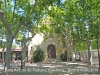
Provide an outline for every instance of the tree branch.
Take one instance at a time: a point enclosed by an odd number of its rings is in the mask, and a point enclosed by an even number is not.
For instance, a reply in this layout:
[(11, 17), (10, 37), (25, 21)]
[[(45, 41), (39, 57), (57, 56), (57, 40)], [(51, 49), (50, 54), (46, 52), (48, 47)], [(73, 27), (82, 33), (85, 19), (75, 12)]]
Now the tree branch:
[(82, 41), (86, 42), (88, 41), (81, 38), (77, 38)]
[(13, 14), (12, 19), (12, 25), (14, 25), (14, 15), (16, 7), (16, 0), (15, 0), (14, 5), (13, 13), (12, 16)]
[(33, 32), (32, 31), (30, 27), (28, 27), (28, 25), (22, 22), (20, 23), (25, 26), (29, 32)]
[(38, 4), (38, 0), (35, 0), (35, 3), (31, 11), (29, 16), (30, 16), (31, 19), (32, 17), (32, 13), (33, 13), (35, 8)]
[(4, 17), (4, 14), (2, 10), (0, 10), (0, 18), (4, 26), (7, 30), (8, 34), (12, 35), (12, 32), (6, 21)]
[(25, 42), (30, 42), (32, 39), (36, 34), (35, 34), (33, 35), (32, 36), (27, 38), (28, 39), (23, 39), (21, 42), (27, 41)]
[(60, 31), (64, 34), (63, 35), (67, 37), (67, 35), (62, 31)]
[(21, 25), (20, 21), (15, 32), (13, 36), (13, 38), (16, 36), (19, 31), (22, 24)]

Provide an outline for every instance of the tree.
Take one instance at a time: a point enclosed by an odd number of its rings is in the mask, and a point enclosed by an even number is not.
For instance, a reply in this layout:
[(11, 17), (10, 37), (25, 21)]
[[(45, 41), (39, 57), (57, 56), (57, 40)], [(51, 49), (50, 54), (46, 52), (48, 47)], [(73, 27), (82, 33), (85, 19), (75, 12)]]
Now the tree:
[[(56, 31), (60, 31), (57, 33), (63, 33), (61, 32), (62, 30), (64, 34), (69, 33), (65, 30), (71, 31), (72, 37), (73, 38), (71, 38), (73, 42), (72, 41), (73, 45), (75, 42), (77, 47), (75, 47), (80, 49), (79, 44), (81, 43), (82, 46), (80, 47), (85, 46), (84, 49), (89, 49), (88, 50), (88, 61), (90, 65), (91, 63), (90, 59), (91, 57), (91, 47), (93, 46), (92, 43), (93, 45), (92, 39), (93, 41), (95, 36), (92, 34), (95, 34), (95, 32), (98, 33), (98, 29), (99, 28), (94, 27), (99, 23), (99, 0), (94, 0), (90, 1), (84, 0), (67, 0), (62, 3), (61, 2), (55, 5), (55, 3), (51, 8), (51, 9), (48, 13), (49, 15), (53, 17), (55, 25), (53, 25), (53, 27)], [(86, 47), (85, 43), (86, 45), (87, 43), (87, 48)], [(66, 28), (68, 29), (63, 29)], [(96, 28), (97, 30), (95, 30)]]
[[(9, 12), (10, 9), (11, 9), (11, 5), (8, 6), (9, 7), (9, 9), (5, 11), (8, 11), (9, 15), (6, 14), (6, 15), (4, 15), (3, 9), (2, 10), (0, 9), (1, 12), (0, 12), (0, 18), (2, 22), (4, 27), (5, 27), (5, 29), (7, 30), (7, 39), (6, 40), (7, 40), (7, 48), (6, 48), (7, 50), (6, 50), (6, 61), (5, 61), (5, 70), (6, 68), (8, 69), (8, 68), (10, 68), (10, 60), (11, 60), (11, 48), (12, 48), (12, 42), (13, 42), (13, 40), (14, 39), (20, 28), (21, 25), (20, 24), (18, 20), (15, 21), (18, 21), (19, 24), (18, 25), (17, 28), (15, 28), (15, 29), (11, 27), (14, 26), (14, 23), (12, 23), (10, 22), (10, 23), (9, 22), (10, 20), (7, 20), (8, 19), (8, 16), (9, 16), (9, 19), (11, 19), (11, 17), (12, 17), (12, 22), (14, 21), (15, 18), (14, 15), (13, 16), (11, 16), (12, 13)], [(14, 29), (15, 33), (14, 34), (12, 30)], [(7, 17), (5, 18), (5, 16)], [(6, 5), (6, 4), (5, 4)], [(8, 21), (8, 22), (7, 22)], [(11, 24), (10, 23), (11, 23)], [(15, 30), (16, 29), (16, 30)]]
[[(25, 60), (26, 54), (26, 49), (25, 51), (27, 44), (30, 40), (35, 34), (40, 32), (47, 33), (49, 32), (48, 29), (50, 30), (49, 27), (50, 26), (42, 25), (40, 21), (45, 15), (47, 13), (45, 12), (48, 5), (53, 4), (51, 3), (53, 2), (49, 3), (48, 2), (44, 0), (45, 1), (35, 1), (35, 4), (29, 5), (28, 3), (28, 7), (22, 8), (26, 11), (23, 12), (26, 12), (26, 14), (25, 16), (21, 16), (21, 19), (23, 25), (25, 25), (21, 27), (23, 28), (21, 28), (19, 33), (21, 33), (23, 35), (20, 40), (22, 44), (22, 50), (23, 48), (22, 55), (22, 60), (26, 61)], [(32, 33), (32, 37), (27, 38), (24, 36), (28, 34), (25, 33), (30, 32)], [(30, 7), (31, 8), (33, 9), (31, 11), (27, 11)], [(43, 32), (46, 30), (48, 32)], [(29, 19), (31, 20), (26, 20)], [(25, 63), (24, 61), (23, 63)], [(28, 15), (27, 13), (28, 12)], [(42, 27), (39, 27), (40, 26)]]
[(2, 62), (4, 62), (4, 51), (6, 47), (6, 40), (5, 42), (6, 38), (6, 33), (5, 28), (2, 27), (2, 23), (0, 21), (0, 47), (2, 50)]

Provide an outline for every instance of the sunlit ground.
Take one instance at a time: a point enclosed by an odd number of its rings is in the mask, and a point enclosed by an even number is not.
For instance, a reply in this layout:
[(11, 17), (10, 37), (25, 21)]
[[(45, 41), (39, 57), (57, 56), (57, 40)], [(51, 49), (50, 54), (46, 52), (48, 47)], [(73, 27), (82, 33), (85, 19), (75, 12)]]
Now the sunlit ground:
[[(8, 71), (8, 75), (100, 75), (100, 70), (97, 69), (99, 68), (94, 65), (92, 66), (88, 66), (87, 63), (79, 62), (74, 62), (76, 63), (70, 62), (63, 62), (54, 60), (50, 61), (52, 60), (41, 63), (31, 63), (33, 64), (29, 63), (26, 63), (26, 65), (21, 72), (20, 65), (22, 64), (18, 63), (11, 63), (11, 65), (13, 69), (12, 69)], [(0, 70), (1, 69), (4, 67), (0, 66)], [(2, 65), (1, 63), (0, 65)], [(2, 73), (1, 75), (3, 75)]]

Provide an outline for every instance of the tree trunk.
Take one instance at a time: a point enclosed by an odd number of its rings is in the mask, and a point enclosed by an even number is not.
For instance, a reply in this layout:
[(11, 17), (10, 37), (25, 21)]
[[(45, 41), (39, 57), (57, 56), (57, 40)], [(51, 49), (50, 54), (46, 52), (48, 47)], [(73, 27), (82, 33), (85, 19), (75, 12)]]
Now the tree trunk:
[(6, 73), (7, 69), (11, 68), (10, 67), (11, 56), (11, 52), (12, 44), (13, 40), (12, 35), (8, 35), (7, 38), (7, 46), (6, 53), (5, 66), (5, 71)]
[(72, 61), (75, 62), (75, 45), (74, 40), (71, 46), (72, 46)]
[(22, 56), (24, 63), (23, 61), (25, 67), (26, 55), (26, 49), (27, 49), (26, 45), (26, 41), (25, 39), (23, 45), (24, 43), (24, 47), (22, 52)]
[(23, 69), (24, 65), (25, 67), (26, 55), (26, 48), (27, 50), (26, 44), (26, 40), (23, 40), (22, 43), (22, 60), (20, 61), (22, 61), (21, 65), (21, 69)]
[(4, 62), (4, 53), (5, 47), (3, 47), (2, 54), (2, 62)]
[(91, 44), (91, 40), (89, 39), (87, 40), (88, 48), (88, 65), (92, 65), (92, 61), (91, 50), (92, 49)]
[(98, 54), (99, 66), (99, 70), (100, 68), (100, 57), (99, 48), (99, 44), (98, 41), (99, 43), (98, 39), (99, 39), (97, 35), (96, 37), (96, 42)]

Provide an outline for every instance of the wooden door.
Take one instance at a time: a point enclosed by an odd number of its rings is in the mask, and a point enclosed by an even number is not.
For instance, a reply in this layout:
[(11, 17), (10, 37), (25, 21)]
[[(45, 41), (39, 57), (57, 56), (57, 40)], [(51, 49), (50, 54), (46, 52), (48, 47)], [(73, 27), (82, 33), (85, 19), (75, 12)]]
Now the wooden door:
[(56, 58), (56, 51), (55, 46), (51, 44), (51, 45), (48, 46), (47, 50), (48, 54), (48, 58)]

